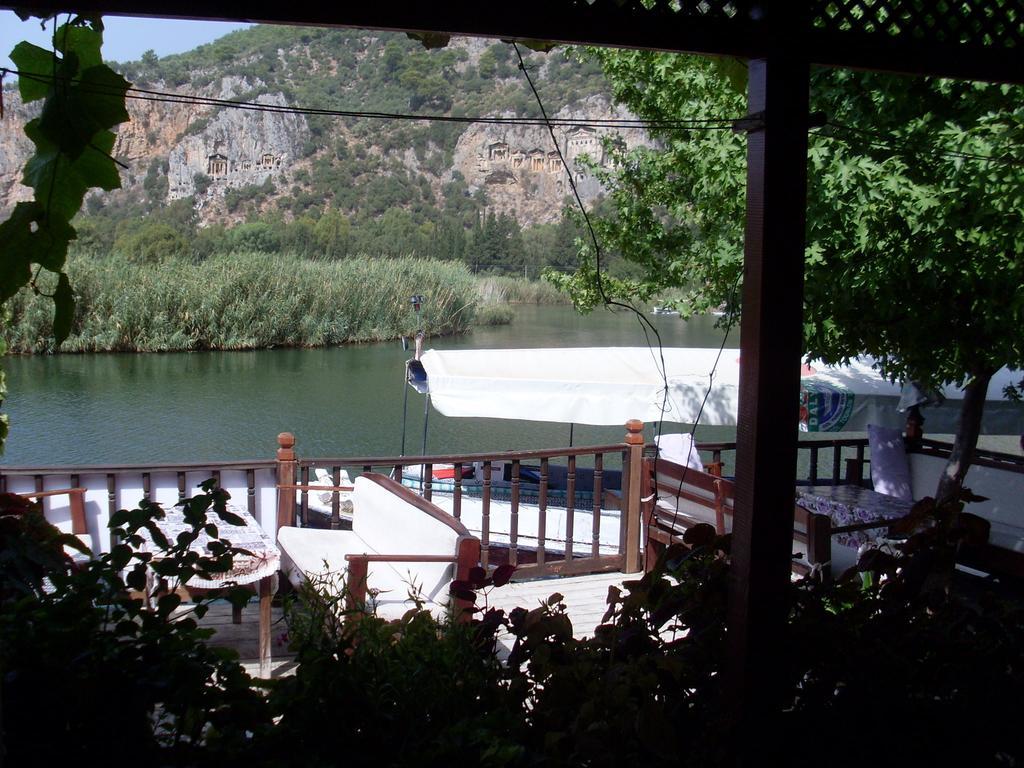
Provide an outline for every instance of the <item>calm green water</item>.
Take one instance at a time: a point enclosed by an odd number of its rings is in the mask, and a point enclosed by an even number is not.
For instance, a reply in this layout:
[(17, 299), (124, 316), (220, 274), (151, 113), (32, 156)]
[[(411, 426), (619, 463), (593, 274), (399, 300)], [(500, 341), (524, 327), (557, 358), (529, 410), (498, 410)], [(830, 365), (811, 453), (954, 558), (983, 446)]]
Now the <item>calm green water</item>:
[[(397, 455), (401, 446), (404, 361), (408, 356), (396, 342), (328, 349), (6, 358), (9, 392), (5, 406), (12, 426), (2, 462), (7, 466), (177, 462), (272, 458), (278, 432), (294, 432), (300, 457)], [(428, 340), (427, 348), (499, 348), (577, 346), (642, 346), (647, 343), (638, 320), (628, 313), (599, 311), (582, 318), (569, 307), (521, 307), (512, 326), (476, 330), (466, 336)], [(430, 413), (427, 452), (443, 453), (562, 446), (568, 442), (568, 426), (523, 421), (449, 418)], [(722, 338), (709, 317), (683, 324), (678, 318), (652, 317), (666, 346), (718, 346)], [(405, 453), (418, 453), (422, 447), (423, 399), (410, 391)], [(620, 441), (625, 429), (576, 426), (574, 440), (577, 445)], [(705, 428), (697, 433), (705, 439), (727, 439), (735, 433), (732, 428)], [(739, 345), (738, 333), (729, 342)]]

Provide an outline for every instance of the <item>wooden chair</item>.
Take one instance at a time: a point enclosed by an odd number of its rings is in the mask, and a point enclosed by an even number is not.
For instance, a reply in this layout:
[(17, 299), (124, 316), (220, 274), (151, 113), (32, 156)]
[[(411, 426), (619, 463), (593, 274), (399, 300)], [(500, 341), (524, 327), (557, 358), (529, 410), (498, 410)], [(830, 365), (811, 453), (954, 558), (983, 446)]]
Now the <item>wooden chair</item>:
[[(393, 480), (382, 475), (367, 473), (356, 479), (353, 494), (353, 527), (351, 531), (302, 528), (283, 526), (278, 531), (278, 545), (282, 554), (282, 569), (293, 585), (299, 586), (306, 580), (346, 589), (349, 608), (368, 609), (385, 618), (398, 618), (413, 605), (407, 596), (411, 586), (418, 586), (428, 608), (436, 613), (448, 608), (448, 587), (453, 579), (467, 579), (470, 569), (480, 564), (480, 542), (456, 519)], [(455, 601), (455, 610), (468, 607), (460, 601)]]
[[(40, 501), (46, 498), (65, 495), (69, 497), (69, 505), (72, 527), (71, 533), (78, 537), (92, 552), (94, 548), (88, 529), (85, 513), (84, 495), (86, 488), (75, 487), (77, 488), (56, 489), (43, 491), (25, 492), (16, 494), (23, 497)], [(85, 557), (76, 552), (74, 556)]]
[(720, 535), (730, 530), (733, 505), (733, 487), (731, 481), (676, 463), (664, 458), (645, 460), (650, 481), (658, 496), (657, 504), (653, 497), (646, 503), (643, 515), (646, 531), (645, 568), (650, 569), (667, 546), (673, 543), (680, 542), (688, 529), (702, 523), (713, 525)]

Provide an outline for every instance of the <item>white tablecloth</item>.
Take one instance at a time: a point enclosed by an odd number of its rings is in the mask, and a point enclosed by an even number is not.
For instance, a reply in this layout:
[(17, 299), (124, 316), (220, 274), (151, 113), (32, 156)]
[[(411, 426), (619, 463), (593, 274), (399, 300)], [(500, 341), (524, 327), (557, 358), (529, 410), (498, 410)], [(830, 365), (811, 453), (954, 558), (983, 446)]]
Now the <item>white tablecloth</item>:
[[(280, 566), (280, 552), (269, 536), (246, 510), (229, 504), (227, 510), (243, 519), (244, 525), (232, 525), (222, 520), (211, 509), (208, 513), (208, 522), (216, 525), (220, 538), (229, 541), (231, 545), (250, 551), (250, 555), (236, 555), (231, 569), (212, 580), (193, 578), (189, 580), (187, 586), (203, 589), (218, 589), (232, 584), (241, 585), (253, 583), (276, 573)], [(166, 516), (156, 523), (167, 538), (174, 541), (179, 534), (190, 529), (184, 520), (184, 516), (180, 508), (165, 509)], [(192, 550), (205, 552), (210, 538), (203, 532), (192, 546)], [(144, 529), (139, 532), (148, 542), (148, 546), (152, 548), (152, 541)]]

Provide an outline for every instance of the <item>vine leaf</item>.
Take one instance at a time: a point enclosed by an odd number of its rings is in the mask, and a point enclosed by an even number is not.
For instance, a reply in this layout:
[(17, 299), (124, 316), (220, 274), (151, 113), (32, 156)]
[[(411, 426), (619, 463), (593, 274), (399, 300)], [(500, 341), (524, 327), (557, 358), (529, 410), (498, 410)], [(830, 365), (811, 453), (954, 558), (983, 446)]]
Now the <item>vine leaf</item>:
[(51, 85), (49, 81), (52, 77), (53, 57), (52, 52), (23, 40), (10, 52), (10, 58), (19, 71), (19, 90), (24, 104), (46, 97), (50, 91)]
[(84, 71), (81, 80), (81, 85), (84, 92), (88, 93), (88, 99), (81, 105), (99, 129), (108, 129), (130, 119), (125, 104), (125, 95), (130, 83), (106, 65), (92, 67)]
[(39, 227), (37, 222), (42, 212), (42, 206), (35, 202), (21, 202), (16, 205), (10, 217), (0, 225), (0, 242), (4, 243), (4, 255), (0, 262), (0, 303), (12, 297), (31, 280), (31, 264), (38, 261), (37, 255), (38, 241), (35, 230)]
[(90, 26), (72, 23), (62, 26), (54, 36), (55, 48), (68, 58), (72, 55), (77, 59), (78, 69), (83, 71), (102, 65), (101, 47), (103, 24), (97, 19), (93, 19)]
[(70, 334), (74, 312), (74, 297), (68, 276), (65, 272), (60, 272), (58, 283), (54, 296), (55, 310), (53, 324), (53, 331), (56, 345), (62, 343)]
[(110, 129), (129, 119), (124, 99), (130, 83), (102, 63), (102, 23), (98, 17), (78, 16), (54, 32), (52, 52), (24, 41), (16, 46), (10, 56), (21, 72), (19, 87), (23, 102), (45, 100), (40, 115), (25, 126), (25, 132), (35, 145), (35, 152), (25, 165), (22, 181), (36, 192), (34, 202), (18, 204), (8, 220), (0, 224), (0, 241), (6, 246), (0, 257), (0, 301), (7, 300), (32, 281), (33, 263), (59, 275), (52, 298), (54, 302), (53, 332), (57, 346), (71, 333), (74, 314), (74, 293), (64, 267), (70, 242), (77, 236), (70, 220), (79, 212), (89, 188), (119, 189), (120, 177), (112, 153), (116, 136)]
[(24, 202), (18, 204), (9, 219), (0, 225), (0, 241), (6, 245), (4, 257), (0, 262), (0, 303), (11, 298), (32, 279), (31, 265), (36, 263), (51, 271), (59, 271), (64, 264), (69, 243), (77, 236), (74, 228), (65, 220), (58, 217), (47, 218), (43, 206), (36, 202)]

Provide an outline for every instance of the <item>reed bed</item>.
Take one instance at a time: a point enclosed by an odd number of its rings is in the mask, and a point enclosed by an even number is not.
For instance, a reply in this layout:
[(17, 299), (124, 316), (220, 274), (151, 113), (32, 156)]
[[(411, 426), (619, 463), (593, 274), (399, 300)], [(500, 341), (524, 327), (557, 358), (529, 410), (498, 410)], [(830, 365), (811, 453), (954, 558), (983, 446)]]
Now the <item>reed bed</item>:
[(478, 278), (478, 295), (483, 304), (538, 304), (542, 305), (571, 304), (570, 298), (546, 281), (534, 281), (506, 276), (490, 276)]
[[(478, 299), (476, 281), (463, 264), (411, 258), (385, 259), (354, 258), (342, 261), (312, 261), (295, 256), (237, 252), (215, 256), (200, 264), (169, 260), (156, 265), (136, 265), (119, 258), (76, 255), (69, 260), (68, 271), (76, 296), (76, 311), (71, 335), (60, 348), (62, 352), (137, 352), (203, 350), (237, 350), (280, 347), (312, 347), (388, 340), (416, 332), (417, 320), (408, 300), (413, 293), (425, 296), (423, 327), (432, 336), (465, 332), (473, 323)], [(52, 301), (24, 291), (9, 302), (10, 320), (4, 336), (14, 353), (52, 353)]]
[(508, 304), (488, 303), (478, 305), (475, 317), (474, 324), (478, 326), (498, 326), (511, 324), (515, 317), (515, 312)]

